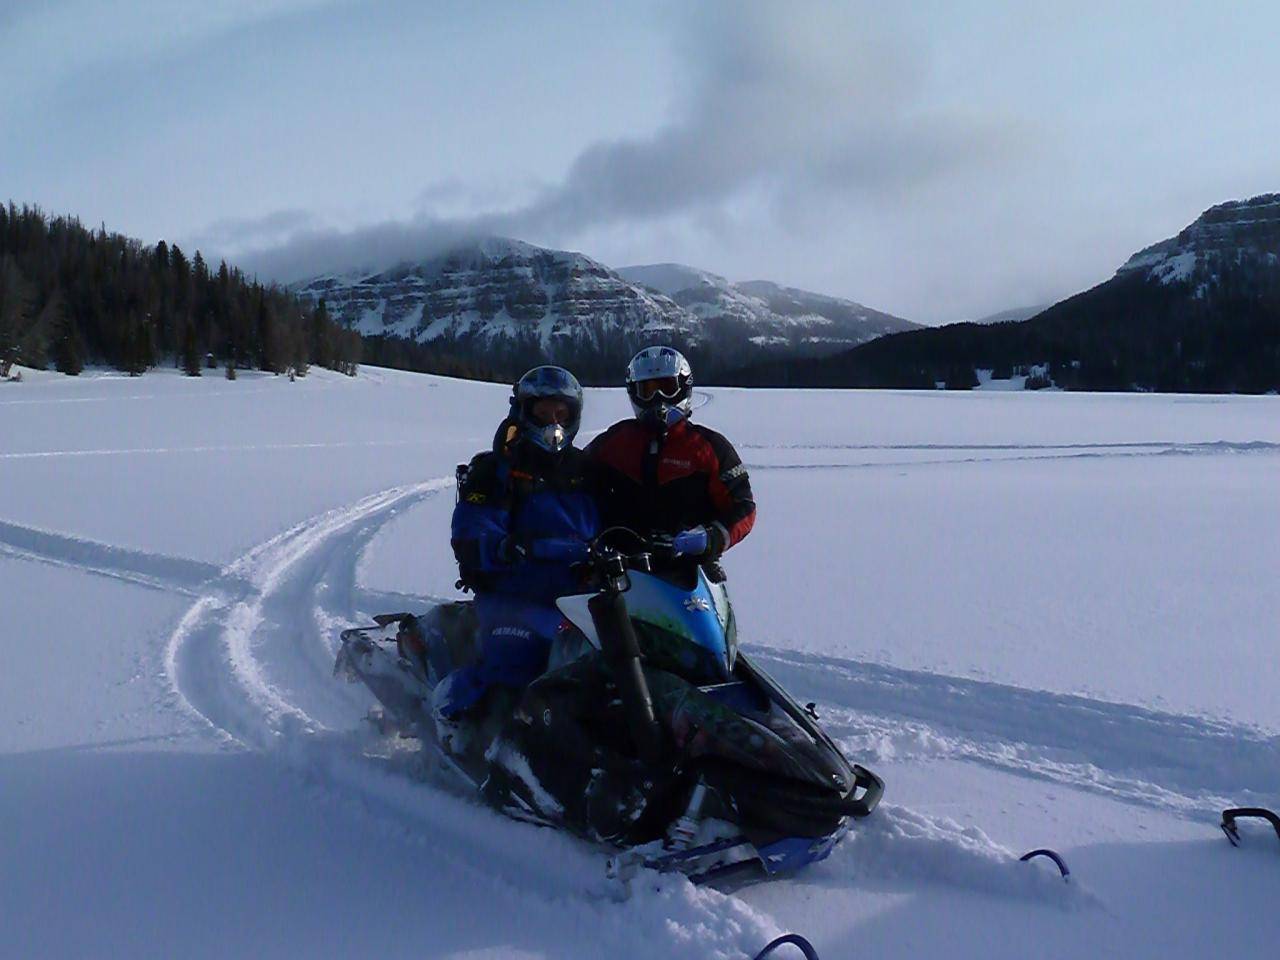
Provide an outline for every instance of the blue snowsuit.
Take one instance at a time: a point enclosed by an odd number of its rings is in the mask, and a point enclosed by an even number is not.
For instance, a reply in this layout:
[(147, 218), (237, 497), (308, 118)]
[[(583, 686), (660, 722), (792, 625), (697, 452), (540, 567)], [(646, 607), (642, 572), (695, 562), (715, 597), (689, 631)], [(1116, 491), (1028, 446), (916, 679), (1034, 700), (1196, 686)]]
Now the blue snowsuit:
[(470, 463), (453, 515), (451, 541), (464, 582), (476, 592), (479, 661), (448, 676), (438, 705), (446, 715), (472, 707), (493, 684), (522, 689), (545, 670), (554, 637), (568, 624), (554, 604), (556, 598), (584, 590), (581, 575), (572, 565), (586, 558), (588, 542), (600, 531), (600, 520), (583, 453), (572, 447), (554, 458), (530, 454), (517, 446), (512, 454), (501, 448), (477, 455)]

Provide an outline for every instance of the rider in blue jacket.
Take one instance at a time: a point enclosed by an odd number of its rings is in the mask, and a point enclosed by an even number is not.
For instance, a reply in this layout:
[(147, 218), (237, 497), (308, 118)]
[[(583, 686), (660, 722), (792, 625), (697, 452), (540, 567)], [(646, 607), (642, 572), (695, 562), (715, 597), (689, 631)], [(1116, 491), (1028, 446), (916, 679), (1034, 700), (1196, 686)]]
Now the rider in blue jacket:
[(474, 456), (460, 481), (450, 538), (464, 585), (475, 592), (478, 660), (444, 677), (433, 698), (437, 717), (446, 721), (478, 703), (495, 686), (519, 691), (546, 669), (553, 640), (567, 623), (555, 606), (555, 598), (584, 589), (578, 563), (587, 558), (588, 544), (599, 531), (600, 521), (583, 453), (572, 445), (582, 417), (582, 388), (572, 374), (560, 367), (542, 366), (530, 370), (514, 385), (509, 415), (500, 426), (491, 450)]

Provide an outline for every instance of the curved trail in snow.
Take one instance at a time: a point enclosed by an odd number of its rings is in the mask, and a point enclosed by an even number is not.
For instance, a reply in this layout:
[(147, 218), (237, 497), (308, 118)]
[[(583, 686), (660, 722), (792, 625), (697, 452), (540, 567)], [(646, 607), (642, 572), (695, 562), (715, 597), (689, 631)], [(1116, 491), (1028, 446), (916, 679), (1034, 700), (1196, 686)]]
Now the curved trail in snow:
[(753, 656), (796, 695), (825, 705), (823, 722), (852, 755), (874, 759), (957, 759), (1202, 819), (1228, 806), (1273, 797), (1280, 791), (1280, 738), (1254, 727), (1206, 717), (1168, 713), (1131, 705), (860, 661), (755, 646)]
[(267, 752), (322, 789), (320, 798), (350, 816), (352, 797), (368, 826), (415, 845), (452, 876), (535, 914), (550, 908), (565, 915), (567, 925), (593, 924), (622, 943), (643, 944), (665, 956), (697, 958), (746, 954), (778, 933), (772, 922), (740, 901), (672, 877), (631, 881), (627, 906), (618, 907), (605, 880), (601, 852), (567, 836), (514, 822), (446, 789), (428, 789), (421, 781), (434, 779), (415, 748), (374, 740), (359, 730), (372, 698), (361, 688), (331, 676), (338, 630), (362, 618), (360, 606), (392, 597), (424, 605), (436, 598), (382, 594), (358, 588), (355, 575), (365, 548), (388, 521), (454, 484), (451, 476), (385, 491), (304, 522), (264, 543), (225, 569), (224, 579), (249, 585), (241, 597), (228, 596), (215, 579), (182, 619), (166, 645), (166, 670), (179, 704), (231, 746)]
[[(333, 681), (331, 669), (338, 630), (376, 611), (422, 607), (439, 598), (378, 591), (358, 586), (356, 572), (365, 550), (389, 521), (453, 485), (451, 477), (386, 490), (308, 520), (263, 543), (227, 567), (116, 546), (0, 520), (0, 556), (51, 564), (195, 598), (168, 641), (163, 664), (178, 706), (225, 741), (260, 750), (352, 736), (370, 702), (362, 689)], [(756, 657), (790, 689), (823, 705), (827, 723), (853, 755), (869, 762), (903, 759), (957, 759), (1197, 817), (1229, 800), (1264, 798), (1280, 790), (1280, 738), (1241, 724), (860, 661), (767, 648), (756, 648)]]
[[(329, 624), (355, 616), (355, 564), (362, 550), (382, 526), (399, 513), (453, 483), (452, 478), (437, 478), (409, 486), (392, 488), (301, 523), (262, 544), (225, 568), (178, 624), (166, 648), (165, 669), (182, 704), (224, 736), (251, 748), (267, 748), (282, 734), (299, 730), (350, 729), (360, 714), (352, 696), (330, 677), (334, 647), (325, 634)], [(226, 583), (242, 585), (238, 595), (219, 589)]]
[[(453, 479), (443, 477), (378, 493), (304, 522), (258, 546), (208, 581), (169, 639), (164, 663), (178, 704), (230, 745), (272, 753), (305, 777), (330, 787), (336, 803), (356, 795), (377, 828), (409, 835), (459, 874), (509, 886), (511, 896), (562, 907), (567, 896), (580, 908), (604, 890), (600, 851), (563, 835), (515, 823), (445, 789), (426, 789), (420, 781), (433, 778), (416, 751), (393, 744), (377, 744), (358, 730), (371, 700), (363, 688), (335, 680), (331, 675), (338, 631), (386, 605), (424, 605), (436, 598), (379, 593), (359, 587), (356, 572), (366, 549), (386, 523), (452, 485)], [(1062, 903), (1058, 886), (1044, 884), (1034, 871), (1019, 870), (1013, 853), (973, 829), (888, 806), (882, 823), (857, 841), (861, 856), (910, 847), (919, 853), (917, 873), (924, 879), (935, 874), (934, 861), (960, 865), (934, 880), (1002, 895), (1011, 894)], [(688, 955), (701, 956), (716, 942), (756, 943), (774, 927), (738, 899), (691, 886), (678, 878), (632, 882), (630, 902), (660, 899), (664, 915), (697, 926), (703, 946)], [(856, 886), (862, 876), (847, 857), (826, 873)], [(654, 939), (640, 912), (635, 933), (638, 943)]]

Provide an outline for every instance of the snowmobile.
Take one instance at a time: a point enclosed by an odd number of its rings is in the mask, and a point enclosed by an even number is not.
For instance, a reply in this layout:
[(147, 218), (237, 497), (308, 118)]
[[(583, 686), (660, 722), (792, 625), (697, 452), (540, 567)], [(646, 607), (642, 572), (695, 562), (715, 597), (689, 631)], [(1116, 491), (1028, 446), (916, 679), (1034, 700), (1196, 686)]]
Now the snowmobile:
[(438, 760), (472, 786), (489, 804), (519, 819), (563, 829), (612, 848), (608, 873), (624, 878), (642, 868), (681, 872), (696, 882), (737, 883), (792, 873), (827, 856), (854, 821), (873, 813), (885, 787), (876, 773), (848, 760), (819, 724), (813, 704), (803, 708), (738, 646), (734, 614), (719, 566), (673, 561), (668, 546), (613, 527), (592, 543), (586, 563), (593, 591), (558, 599), (563, 619), (546, 672), (522, 692), (506, 691), (468, 717), (447, 719), (432, 704), (445, 676), (476, 659), (476, 618), (471, 600), (448, 601), (420, 617), (397, 613), (376, 616), (374, 625), (343, 630), (333, 673), (365, 684), (381, 704), (376, 718), (383, 732), (419, 738)]

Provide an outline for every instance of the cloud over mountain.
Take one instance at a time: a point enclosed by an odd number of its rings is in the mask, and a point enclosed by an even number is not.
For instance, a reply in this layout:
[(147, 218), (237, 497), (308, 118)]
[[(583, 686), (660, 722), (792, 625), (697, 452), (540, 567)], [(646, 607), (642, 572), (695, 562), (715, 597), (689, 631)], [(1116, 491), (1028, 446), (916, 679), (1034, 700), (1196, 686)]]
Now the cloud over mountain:
[[(442, 216), (438, 203), (426, 206), (411, 217), (342, 230), (301, 219), (287, 231), (288, 213), (274, 213), (259, 221), (222, 222), (197, 239), (235, 255), (249, 268), (284, 281), (354, 266), (383, 268), (398, 260), (422, 258), (470, 237), (499, 234), (564, 245), (592, 230), (697, 217), (704, 227), (747, 206), (763, 204), (786, 218), (831, 209), (833, 200), (898, 193), (946, 177), (957, 169), (1006, 155), (1019, 137), (1014, 127), (924, 107), (920, 101), (924, 59), (889, 31), (873, 27), (864, 5), (787, 7), (752, 4), (701, 7), (684, 18), (675, 40), (690, 76), (666, 123), (650, 133), (592, 143), (579, 153), (560, 182), (535, 188), (523, 204)], [(423, 198), (438, 198), (440, 192), (427, 185)]]

